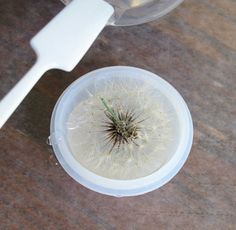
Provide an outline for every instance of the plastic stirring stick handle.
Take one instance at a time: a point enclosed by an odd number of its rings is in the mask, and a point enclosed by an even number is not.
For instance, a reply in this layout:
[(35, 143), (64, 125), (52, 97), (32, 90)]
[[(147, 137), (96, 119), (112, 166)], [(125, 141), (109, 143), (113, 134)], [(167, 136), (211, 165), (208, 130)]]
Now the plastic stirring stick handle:
[(35, 63), (35, 64), (25, 75), (12, 89), (1, 101), (0, 106), (0, 128), (2, 127), (11, 115), (23, 100), (27, 94), (28, 94), (35, 84), (48, 69), (44, 64), (39, 61)]

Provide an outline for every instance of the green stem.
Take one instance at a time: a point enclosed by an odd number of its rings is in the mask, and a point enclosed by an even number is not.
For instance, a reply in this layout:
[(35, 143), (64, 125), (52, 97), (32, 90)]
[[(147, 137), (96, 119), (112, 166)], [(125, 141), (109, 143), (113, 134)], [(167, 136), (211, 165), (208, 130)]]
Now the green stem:
[(100, 99), (107, 110), (115, 119), (115, 120), (119, 120), (116, 114), (113, 109), (108, 106), (104, 98), (100, 97)]

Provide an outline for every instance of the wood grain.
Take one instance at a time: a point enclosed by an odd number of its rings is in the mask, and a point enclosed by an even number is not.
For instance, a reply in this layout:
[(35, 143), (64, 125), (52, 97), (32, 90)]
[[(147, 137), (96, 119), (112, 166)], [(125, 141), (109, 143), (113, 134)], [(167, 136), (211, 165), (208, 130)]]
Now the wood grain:
[[(0, 229), (96, 229), (123, 229), (127, 230), (186, 229), (236, 230), (236, 104), (236, 2), (232, 0), (190, 0), (185, 2), (172, 13), (160, 20), (143, 25), (123, 28), (106, 27), (84, 58), (71, 73), (55, 70), (48, 71), (22, 103), (12, 117), (0, 132)], [(155, 72), (175, 86), (185, 99), (192, 113), (195, 131), (193, 147), (189, 159), (177, 176), (170, 182), (160, 189), (142, 196), (119, 199), (101, 195), (88, 190), (71, 179), (57, 162), (51, 148), (45, 143), (48, 136), (51, 112), (59, 96), (68, 85), (83, 74), (95, 69), (113, 65), (128, 65), (140, 67)], [(57, 0), (46, 1), (20, 0), (0, 0), (0, 98), (6, 94), (35, 61), (35, 56), (29, 45), (30, 38), (64, 6)]]

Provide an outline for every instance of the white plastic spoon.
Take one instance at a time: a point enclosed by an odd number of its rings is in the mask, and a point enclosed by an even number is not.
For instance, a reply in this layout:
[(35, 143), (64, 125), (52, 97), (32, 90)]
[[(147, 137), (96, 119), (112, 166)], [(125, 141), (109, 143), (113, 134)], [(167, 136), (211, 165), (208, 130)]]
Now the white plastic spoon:
[(31, 69), (26, 74), (0, 102), (0, 129), (40, 78), (47, 70), (55, 68), (67, 71), (71, 71), (81, 59), (92, 44), (98, 35), (105, 26), (114, 12), (113, 6), (102, 0), (74, 0), (67, 6), (42, 29), (31, 41), (31, 45), (37, 55), (37, 61)]

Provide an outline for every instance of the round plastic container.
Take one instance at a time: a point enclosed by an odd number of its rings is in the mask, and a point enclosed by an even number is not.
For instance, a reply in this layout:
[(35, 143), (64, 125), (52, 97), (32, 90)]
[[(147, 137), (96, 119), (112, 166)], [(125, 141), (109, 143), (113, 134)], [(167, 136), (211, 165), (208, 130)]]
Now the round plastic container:
[[(185, 162), (189, 154), (192, 145), (193, 135), (193, 128), (191, 116), (187, 106), (180, 94), (167, 82), (155, 74), (139, 68), (120, 66), (99, 69), (91, 72), (81, 77), (69, 86), (60, 97), (54, 109), (51, 120), (50, 135), (50, 142), (58, 160), (67, 173), (75, 180), (86, 187), (94, 191), (104, 194), (118, 197), (127, 196), (134, 196), (143, 194), (154, 190), (164, 185), (176, 175)], [(117, 77), (115, 76), (123, 77), (128, 76), (133, 78), (142, 79), (150, 83), (163, 94), (172, 105), (177, 115), (176, 124), (178, 124), (178, 133), (177, 131), (178, 141), (174, 153), (170, 159), (159, 169), (150, 175), (135, 179), (129, 180), (124, 180), (110, 179), (96, 174), (86, 168), (75, 159), (70, 149), (66, 125), (70, 114), (78, 102), (84, 97), (81, 93), (85, 88), (89, 88), (97, 79), (107, 81), (111, 77)]]
[[(141, 24), (158, 19), (167, 14), (173, 10), (180, 4), (184, 1), (182, 0), (106, 0), (106, 3), (107, 2), (113, 6), (115, 10), (115, 12), (111, 19), (110, 19), (108, 23), (109, 25), (118, 26), (128, 26)], [(64, 4), (68, 4), (73, 0), (61, 0)]]

